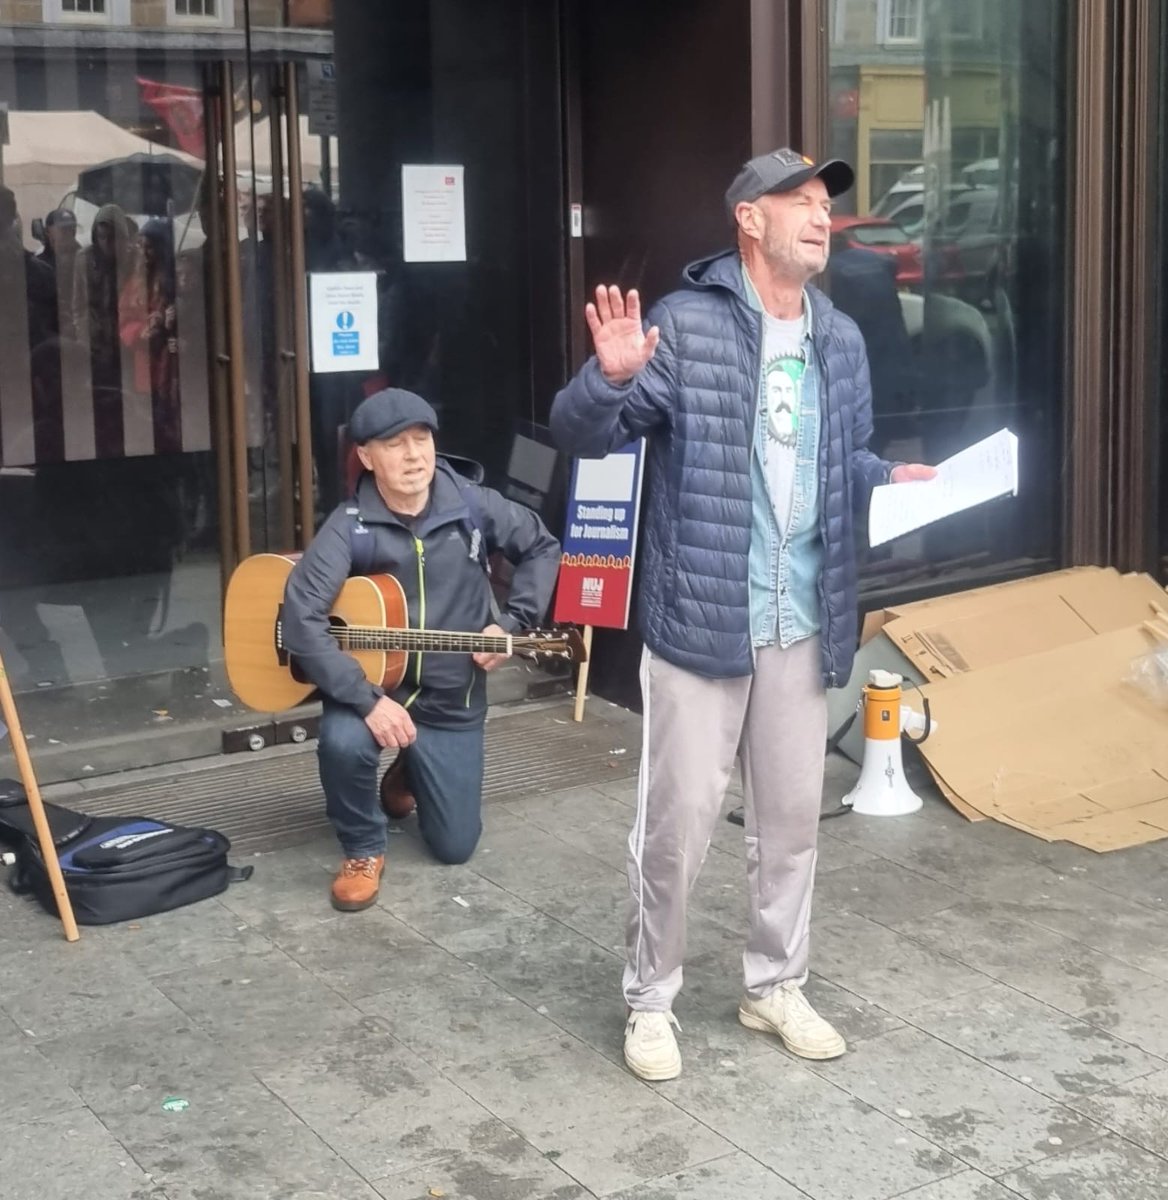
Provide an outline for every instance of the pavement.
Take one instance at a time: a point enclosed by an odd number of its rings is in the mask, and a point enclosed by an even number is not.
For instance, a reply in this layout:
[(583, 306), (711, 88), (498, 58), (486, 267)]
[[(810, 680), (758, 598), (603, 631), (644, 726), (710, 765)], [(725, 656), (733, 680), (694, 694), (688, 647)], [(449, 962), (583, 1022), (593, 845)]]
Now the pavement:
[[(1168, 1194), (1168, 841), (1104, 855), (1044, 842), (987, 821), (969, 825), (928, 787), (922, 811), (899, 819), (847, 816), (823, 822), (808, 997), (848, 1037), (849, 1053), (835, 1062), (805, 1063), (736, 1021), (745, 912), (742, 830), (722, 820), (692, 899), (685, 987), (676, 1006), (685, 1071), (675, 1082), (645, 1085), (622, 1067), (621, 964), (624, 847), (635, 801), (637, 717), (607, 712), (622, 742), (607, 774), (558, 791), (504, 791), (486, 805), (484, 841), (469, 865), (444, 868), (426, 859), (411, 820), (394, 833), (379, 906), (360, 914), (335, 914), (326, 901), (336, 848), (319, 829), (301, 844), (241, 857), (256, 873), (218, 898), (138, 922), (83, 930), (79, 943), (65, 944), (55, 921), (21, 898), (0, 895), (0, 1195), (16, 1200), (430, 1200), (674, 1200), (796, 1200), (1163, 1200)], [(836, 756), (828, 762), (824, 810), (834, 809), (857, 769)], [(563, 709), (545, 709), (549, 763)]]

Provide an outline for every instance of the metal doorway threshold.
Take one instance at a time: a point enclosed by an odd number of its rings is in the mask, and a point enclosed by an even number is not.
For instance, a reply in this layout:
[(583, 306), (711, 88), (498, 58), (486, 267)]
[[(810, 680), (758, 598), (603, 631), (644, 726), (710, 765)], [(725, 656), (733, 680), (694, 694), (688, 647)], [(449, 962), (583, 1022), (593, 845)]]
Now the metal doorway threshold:
[[(140, 815), (183, 824), (209, 826), (224, 832), (238, 852), (270, 850), (310, 841), (329, 829), (318, 779), (314, 740), (302, 746), (275, 748), (241, 756), (196, 761), (89, 781), (53, 785), (43, 789), (45, 798), (86, 813)], [(484, 801), (518, 800), (552, 791), (629, 779), (637, 773), (641, 727), (638, 716), (593, 698), (582, 723), (573, 722), (570, 703), (525, 704), (493, 713), (488, 723)]]

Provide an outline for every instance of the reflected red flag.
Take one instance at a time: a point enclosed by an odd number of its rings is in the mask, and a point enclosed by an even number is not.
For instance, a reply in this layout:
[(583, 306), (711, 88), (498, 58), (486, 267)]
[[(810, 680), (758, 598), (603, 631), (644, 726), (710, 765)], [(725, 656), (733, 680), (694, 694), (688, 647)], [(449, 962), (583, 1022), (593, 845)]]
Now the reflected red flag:
[(204, 105), (202, 93), (198, 89), (155, 81), (137, 77), (142, 100), (157, 113), (171, 131), (182, 150), (201, 159), (205, 156)]

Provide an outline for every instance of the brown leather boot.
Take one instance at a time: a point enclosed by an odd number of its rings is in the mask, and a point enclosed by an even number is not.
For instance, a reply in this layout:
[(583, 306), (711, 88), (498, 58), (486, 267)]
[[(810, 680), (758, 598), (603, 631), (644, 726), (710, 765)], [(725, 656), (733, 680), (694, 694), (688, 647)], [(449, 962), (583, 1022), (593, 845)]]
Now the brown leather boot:
[(380, 804), (386, 816), (392, 820), (403, 820), (415, 810), (416, 804), (415, 798), (409, 790), (405, 777), (405, 763), (400, 755), (383, 775), (379, 790)]
[(369, 907), (376, 901), (379, 891), (379, 881), (384, 868), (384, 854), (372, 857), (344, 859), (331, 887), (331, 903), (334, 908), (341, 911), (358, 911)]

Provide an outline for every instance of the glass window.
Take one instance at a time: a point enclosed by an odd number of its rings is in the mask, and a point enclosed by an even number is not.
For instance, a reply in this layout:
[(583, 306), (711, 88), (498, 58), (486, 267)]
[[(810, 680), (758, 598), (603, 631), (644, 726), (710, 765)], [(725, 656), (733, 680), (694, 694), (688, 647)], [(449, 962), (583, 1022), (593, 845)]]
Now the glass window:
[(886, 0), (884, 39), (885, 43), (919, 43), (921, 38), (923, 0)]
[[(16, 690), (31, 694), (27, 717), (42, 746), (67, 756), (80, 741), (110, 733), (156, 736), (200, 711), (223, 686), (212, 677), (221, 662), (219, 522), (205, 279), (209, 261), (203, 219), (208, 169), (203, 110), (204, 63), (176, 43), (137, 26), (131, 38), (108, 25), (128, 21), (131, 7), (116, 0), (63, 0), (29, 15), (0, 52), (0, 98), (7, 110), (0, 212), (0, 645)], [(165, 24), (166, 9), (142, 4), (131, 14)], [(259, 431), (246, 431), (244, 455), (260, 444)], [(91, 22), (81, 38), (58, 22)], [(73, 722), (61, 716), (71, 704), (87, 715)]]
[[(40, 19), (47, 24), (55, 23), (110, 24), (130, 25), (132, 0), (42, 0), (40, 6)], [(37, 19), (30, 13), (22, 19), (25, 24)], [(21, 5), (12, 7), (25, 8), (29, 6)]]
[[(1020, 496), (978, 508), (885, 546), (861, 551), (862, 588), (869, 593), (952, 586), (955, 581), (1027, 573), (1058, 560), (1062, 279), (1066, 5), (1044, 0), (1023, 6), (955, 0), (910, 3), (839, 0), (833, 11), (834, 27), (850, 36), (831, 42), (830, 151), (856, 165), (857, 187), (842, 202), (857, 223), (834, 230), (830, 283), (834, 302), (857, 321), (867, 341), (872, 377), (876, 452), (891, 460), (937, 462), (1005, 426), (1020, 436)], [(892, 242), (898, 236), (908, 243), (912, 259)], [(862, 223), (865, 217), (881, 217), (888, 225)]]
[(216, 20), (221, 16), (219, 0), (173, 0), (174, 15), (179, 18)]
[(168, 23), (201, 26), (232, 26), (235, 22), (235, 0), (169, 0), (167, 12)]

